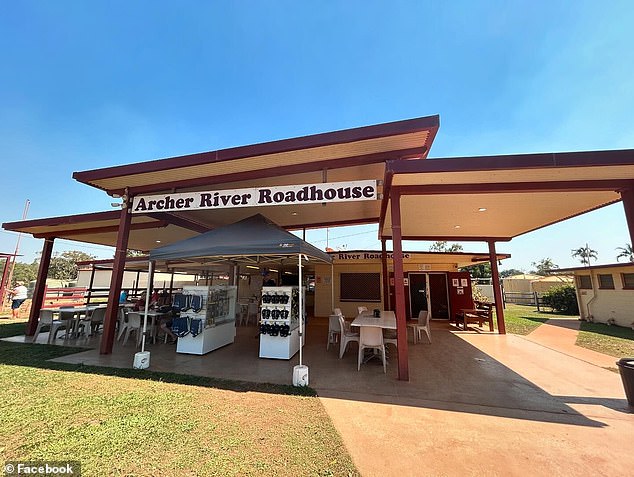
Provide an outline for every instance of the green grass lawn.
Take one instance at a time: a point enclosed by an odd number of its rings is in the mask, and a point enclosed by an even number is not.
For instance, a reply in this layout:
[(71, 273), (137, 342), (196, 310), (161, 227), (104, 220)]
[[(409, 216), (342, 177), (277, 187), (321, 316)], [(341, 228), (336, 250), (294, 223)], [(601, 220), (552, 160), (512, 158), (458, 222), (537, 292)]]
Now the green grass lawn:
[[(0, 342), (0, 398), (4, 406), (0, 418), (0, 460), (76, 460), (82, 463), (82, 475), (189, 476), (307, 475), (321, 476), (358, 474), (327, 414), (312, 390), (283, 386), (226, 381), (207, 378), (125, 369), (106, 368), (46, 362), (49, 358), (77, 352), (77, 348)], [(1, 323), (0, 337), (23, 332), (23, 323)]]
[(624, 357), (634, 357), (634, 329), (617, 326), (610, 326), (600, 323), (595, 323), (581, 322), (581, 327), (576, 344), (579, 346), (619, 358)]
[(504, 313), (507, 333), (511, 333), (521, 335), (527, 335), (549, 319), (565, 316), (560, 314), (543, 312), (537, 312), (535, 306), (530, 306), (511, 304), (507, 304)]
[[(627, 357), (634, 356), (634, 330), (628, 328), (595, 323), (581, 322), (576, 345), (615, 357)], [(527, 335), (547, 320), (573, 316), (544, 312), (538, 313), (534, 306), (507, 304), (505, 310), (505, 320), (507, 332), (522, 335)]]

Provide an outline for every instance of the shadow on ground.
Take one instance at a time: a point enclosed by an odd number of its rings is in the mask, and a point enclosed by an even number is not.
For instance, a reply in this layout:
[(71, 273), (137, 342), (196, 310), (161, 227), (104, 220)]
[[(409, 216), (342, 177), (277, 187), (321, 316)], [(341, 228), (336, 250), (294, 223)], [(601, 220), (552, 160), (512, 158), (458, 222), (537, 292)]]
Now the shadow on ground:
[[(341, 360), (338, 356), (338, 344), (326, 351), (327, 322), (314, 318), (308, 325), (304, 361), (309, 367), (311, 388), (296, 388), (290, 385), (293, 367), (297, 362), (297, 355), (291, 360), (258, 359), (258, 335), (255, 327), (238, 327), (235, 343), (203, 356), (176, 354), (174, 346), (162, 344), (150, 345), (151, 370), (135, 370), (131, 368), (136, 348), (132, 345), (122, 346), (117, 343), (112, 355), (100, 355), (97, 349), (98, 339), (79, 341), (72, 344), (92, 349), (24, 343), (30, 338), (14, 337), (11, 343), (0, 343), (0, 363), (79, 372), (94, 373), (140, 379), (151, 379), (190, 385), (214, 387), (233, 390), (312, 395), (351, 400), (435, 409), (545, 422), (564, 423), (578, 426), (603, 427), (604, 423), (584, 416), (567, 404), (592, 402), (627, 413), (625, 400), (552, 395), (474, 346), (460, 338), (461, 333), (451, 329), (447, 323), (433, 323), (433, 344), (409, 344), (410, 382), (398, 381), (395, 358), (390, 358), (386, 376), (378, 360), (364, 365), (357, 372), (357, 344), (352, 342)], [(500, 339), (499, 335), (491, 334), (481, 339)], [(39, 339), (46, 342), (46, 333)]]

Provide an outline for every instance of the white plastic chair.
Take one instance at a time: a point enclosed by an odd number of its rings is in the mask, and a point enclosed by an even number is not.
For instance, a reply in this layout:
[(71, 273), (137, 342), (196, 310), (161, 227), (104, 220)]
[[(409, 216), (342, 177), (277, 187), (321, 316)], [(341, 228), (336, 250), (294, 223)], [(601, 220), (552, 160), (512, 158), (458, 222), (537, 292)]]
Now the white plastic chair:
[(239, 302), (238, 303), (238, 309), (237, 311), (238, 315), (238, 319), (237, 324), (240, 326), (248, 324), (248, 310), (249, 302), (241, 301)]
[(397, 332), (396, 330), (388, 329), (384, 329), (383, 332), (383, 340), (385, 345), (392, 344), (396, 348), (398, 348), (397, 339)]
[(76, 333), (77, 331), (75, 328), (75, 321), (76, 313), (73, 306), (67, 306), (65, 307), (60, 307), (59, 316), (59, 320), (65, 323), (66, 332), (65, 339), (70, 338), (72, 334)]
[(329, 315), (329, 325), (327, 345), (327, 351), (330, 344), (336, 344), (340, 338), (341, 332), (341, 327), (339, 321), (339, 315)]
[(134, 332), (136, 337), (136, 342), (137, 346), (140, 344), (142, 335), (142, 315), (138, 312), (130, 312), (127, 316), (128, 319), (127, 323), (124, 323), (124, 328), (120, 333), (120, 337), (124, 330), (125, 334), (123, 344), (125, 346), (131, 333)]
[(427, 337), (430, 344), (432, 343), (431, 336), (431, 332), (429, 319), (429, 315), (428, 311), (420, 310), (418, 317), (418, 321), (413, 323), (408, 323), (408, 328), (413, 328), (414, 340), (414, 344), (415, 344), (422, 340), (422, 332), (424, 331)]
[(58, 331), (65, 330), (67, 334), (69, 331), (67, 327), (68, 322), (59, 320), (53, 320), (53, 311), (49, 310), (41, 310), (40, 312), (39, 321), (32, 342), (35, 343), (42, 328), (45, 327), (49, 327), (49, 334), (47, 342), (50, 343), (54, 340)]
[(105, 317), (106, 307), (99, 307), (94, 309), (90, 315), (80, 320), (79, 326), (83, 327), (83, 331), (86, 336), (90, 336), (96, 333), (99, 327), (99, 325), (103, 325)]
[(249, 303), (248, 307), (246, 323), (248, 325), (251, 319), (251, 317), (253, 317), (254, 323), (256, 326), (258, 324), (259, 318), (259, 305), (256, 303)]
[(117, 331), (119, 334), (117, 335), (117, 339), (119, 339), (121, 334), (121, 331), (125, 325), (127, 312), (126, 308), (122, 306), (119, 306), (117, 316)]
[(341, 360), (349, 342), (359, 342), (359, 333), (353, 333), (346, 324), (344, 318), (342, 314), (337, 314), (338, 319), (340, 326), (341, 331), (340, 338), (340, 348), (339, 357)]
[(361, 326), (360, 333), (358, 359), (358, 370), (359, 370), (364, 357), (364, 349), (374, 349), (380, 351), (383, 364), (384, 373), (386, 373), (386, 363), (385, 346), (383, 340), (383, 333), (381, 328), (369, 326)]

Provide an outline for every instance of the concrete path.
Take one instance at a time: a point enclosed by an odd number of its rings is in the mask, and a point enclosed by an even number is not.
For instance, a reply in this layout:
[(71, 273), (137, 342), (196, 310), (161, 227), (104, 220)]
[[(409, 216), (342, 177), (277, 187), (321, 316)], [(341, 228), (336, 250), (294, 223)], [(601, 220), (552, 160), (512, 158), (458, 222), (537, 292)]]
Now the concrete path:
[[(310, 383), (316, 390), (361, 474), (365, 476), (579, 476), (583, 475), (612, 476), (631, 475), (634, 464), (630, 443), (634, 441), (634, 416), (627, 404), (619, 375), (604, 368), (614, 365), (615, 358), (598, 358), (574, 346), (575, 321), (544, 325), (529, 337), (458, 331), (441, 322), (432, 322), (432, 344), (409, 345), (410, 382), (397, 381), (395, 360), (390, 358), (386, 375), (381, 365), (373, 361), (357, 370), (357, 347), (353, 344), (341, 360), (335, 346), (326, 352), (327, 322), (315, 319), (310, 322), (304, 358), (310, 369)], [(178, 355), (172, 345), (152, 344), (152, 369), (224, 378), (289, 384), (294, 361), (258, 359), (257, 329), (251, 327), (237, 327), (236, 343), (204, 356)], [(131, 367), (136, 347), (117, 344), (113, 355), (100, 355), (97, 349), (63, 357), (57, 361), (124, 367)], [(25, 337), (15, 337), (12, 341), (24, 341)], [(92, 344), (76, 341), (81, 346)], [(45, 335), (37, 341), (46, 342)]]
[(560, 318), (556, 319), (550, 319), (530, 333), (525, 338), (542, 345), (548, 348), (598, 366), (606, 368), (616, 368), (616, 358), (577, 346), (576, 342), (580, 327), (581, 322), (576, 318)]
[[(435, 388), (445, 388), (445, 392), (435, 392), (429, 388), (416, 397), (402, 391), (402, 385), (418, 386), (415, 378), (409, 383), (391, 383), (397, 391), (390, 395), (385, 387), (377, 388), (374, 395), (366, 389), (359, 392), (317, 388), (324, 406), (331, 417), (355, 463), (363, 476), (580, 476), (584, 475), (613, 476), (631, 475), (634, 464), (630, 443), (634, 441), (634, 415), (627, 405), (619, 375), (602, 367), (605, 363), (614, 367), (615, 360), (571, 350), (575, 324), (566, 322), (561, 326), (552, 324), (529, 339), (520, 336), (454, 332), (443, 329), (435, 330), (434, 344), (427, 348), (411, 346), (418, 360), (422, 349), (428, 355), (424, 362), (410, 361), (410, 370), (423, 369)], [(441, 332), (478, 349), (481, 354), (455, 355), (454, 360), (464, 360), (465, 367), (478, 363), (462, 376), (451, 357), (443, 356), (445, 374), (436, 374), (425, 364), (430, 361), (437, 367), (443, 364), (434, 360), (435, 346), (448, 346), (452, 340), (442, 338)], [(528, 401), (517, 397), (534, 393)], [(509, 395), (500, 392), (504, 385)]]

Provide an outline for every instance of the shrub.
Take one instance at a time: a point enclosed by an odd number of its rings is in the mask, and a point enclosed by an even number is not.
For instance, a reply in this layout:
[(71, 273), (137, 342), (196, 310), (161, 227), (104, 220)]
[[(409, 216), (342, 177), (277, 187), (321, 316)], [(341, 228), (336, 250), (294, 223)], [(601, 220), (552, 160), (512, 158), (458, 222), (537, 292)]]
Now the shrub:
[(484, 295), (482, 291), (478, 286), (478, 285), (474, 283), (472, 287), (472, 295), (474, 302), (482, 302), (487, 303), (489, 302), (489, 298), (485, 295)]
[(552, 288), (542, 296), (543, 303), (555, 311), (568, 314), (575, 315), (579, 313), (576, 293), (574, 285), (564, 285)]

